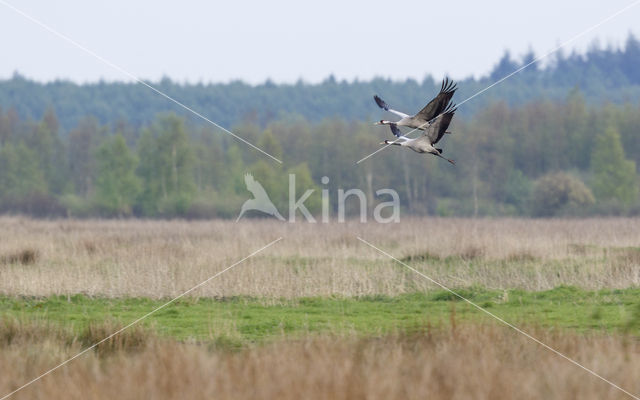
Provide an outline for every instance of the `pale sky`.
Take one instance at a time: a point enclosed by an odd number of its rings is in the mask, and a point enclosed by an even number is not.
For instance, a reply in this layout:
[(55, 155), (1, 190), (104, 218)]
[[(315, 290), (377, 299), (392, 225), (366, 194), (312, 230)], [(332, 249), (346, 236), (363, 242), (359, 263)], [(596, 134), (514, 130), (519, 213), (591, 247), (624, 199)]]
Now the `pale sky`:
[[(311, 2), (295, 0), (247, 1), (159, 1), (15, 0), (0, 0), (0, 79), (10, 78), (15, 70), (29, 78), (44, 81), (62, 78), (80, 82), (104, 80), (131, 81), (131, 79), (48, 32), (1, 3), (6, 1), (140, 78), (157, 80), (164, 76), (183, 82), (227, 82), (236, 78), (251, 83), (262, 83), (268, 78), (276, 82), (294, 82), (300, 78), (307, 82), (319, 82), (332, 73), (337, 79), (364, 80), (377, 76), (401, 80), (412, 78), (420, 80), (430, 73), (437, 81), (446, 74), (456, 79), (487, 74), (506, 48), (518, 58), (530, 48), (540, 55), (591, 27), (634, 1), (616, 0), (456, 1), (343, 1), (330, 0)], [(620, 46), (631, 31), (639, 37), (640, 3), (570, 45), (566, 51), (584, 51), (597, 38), (602, 45)]]

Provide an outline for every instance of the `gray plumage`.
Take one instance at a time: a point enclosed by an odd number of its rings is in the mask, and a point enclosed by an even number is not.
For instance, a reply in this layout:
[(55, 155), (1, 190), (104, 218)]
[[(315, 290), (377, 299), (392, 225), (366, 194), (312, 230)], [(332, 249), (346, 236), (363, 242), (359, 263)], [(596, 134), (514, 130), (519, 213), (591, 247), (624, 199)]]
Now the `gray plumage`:
[(444, 112), (452, 106), (450, 102), (458, 86), (447, 78), (442, 82), (440, 91), (437, 96), (432, 99), (426, 106), (413, 116), (401, 112), (393, 109), (383, 100), (378, 95), (374, 95), (374, 100), (379, 107), (385, 110), (401, 117), (401, 119), (397, 121), (380, 120), (376, 125), (390, 125), (392, 132), (395, 136), (400, 137), (396, 132), (397, 128), (402, 126), (415, 129), (426, 130), (432, 120)]
[(406, 147), (418, 153), (429, 153), (444, 159), (455, 165), (455, 161), (442, 156), (442, 149), (433, 147), (440, 140), (446, 132), (449, 125), (455, 113), (456, 109), (455, 105), (449, 104), (444, 111), (430, 122), (421, 136), (413, 139), (408, 138), (405, 136), (398, 136), (398, 139), (392, 142), (385, 140), (384, 144)]

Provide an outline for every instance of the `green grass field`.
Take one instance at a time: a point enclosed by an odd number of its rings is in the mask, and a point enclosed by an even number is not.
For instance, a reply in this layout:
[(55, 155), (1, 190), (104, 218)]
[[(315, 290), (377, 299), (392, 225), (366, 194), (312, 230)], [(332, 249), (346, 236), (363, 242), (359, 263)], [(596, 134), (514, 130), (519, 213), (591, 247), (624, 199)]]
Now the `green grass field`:
[[(430, 326), (450, 324), (452, 318), (460, 322), (468, 321), (488, 323), (499, 323), (491, 317), (446, 291), (431, 291), (395, 296), (368, 296), (355, 298), (321, 297), (269, 301), (247, 297), (183, 299), (167, 306), (145, 320), (143, 324), (161, 335), (183, 340), (210, 341), (238, 346), (249, 343), (260, 343), (285, 336), (294, 337), (316, 333), (378, 335), (397, 332), (410, 332)], [(460, 294), (499, 317), (517, 325), (531, 325), (582, 332), (598, 331), (640, 334), (640, 289), (625, 289), (589, 291), (573, 287), (560, 287), (549, 291), (531, 292), (517, 290), (495, 291), (478, 288), (459, 289)], [(74, 295), (39, 298), (4, 297), (0, 299), (0, 315), (4, 318), (35, 320), (82, 330), (89, 324), (111, 319), (125, 326), (167, 301), (141, 298), (107, 299)]]

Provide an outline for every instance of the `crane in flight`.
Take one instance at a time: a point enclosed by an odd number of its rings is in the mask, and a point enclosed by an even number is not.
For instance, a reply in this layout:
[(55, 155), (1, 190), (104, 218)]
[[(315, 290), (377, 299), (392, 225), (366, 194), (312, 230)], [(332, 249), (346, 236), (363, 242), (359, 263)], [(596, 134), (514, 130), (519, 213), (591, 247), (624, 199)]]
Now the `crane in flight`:
[(391, 125), (391, 129), (394, 135), (398, 138), (393, 141), (386, 140), (380, 144), (391, 145), (395, 145), (409, 148), (419, 153), (429, 153), (444, 159), (455, 166), (455, 161), (442, 156), (443, 149), (433, 147), (444, 135), (454, 115), (457, 107), (453, 104), (449, 104), (443, 112), (432, 120), (430, 122), (421, 136), (413, 139), (403, 136), (397, 126)]
[(440, 91), (424, 108), (414, 115), (409, 115), (393, 109), (383, 100), (378, 95), (374, 95), (374, 99), (377, 105), (384, 110), (397, 115), (402, 118), (397, 121), (381, 120), (375, 123), (375, 125), (389, 125), (393, 133), (400, 127), (405, 127), (422, 130), (426, 130), (432, 120), (440, 115), (450, 108), (451, 104), (451, 99), (457, 89), (457, 85), (453, 81), (446, 78), (442, 83)]

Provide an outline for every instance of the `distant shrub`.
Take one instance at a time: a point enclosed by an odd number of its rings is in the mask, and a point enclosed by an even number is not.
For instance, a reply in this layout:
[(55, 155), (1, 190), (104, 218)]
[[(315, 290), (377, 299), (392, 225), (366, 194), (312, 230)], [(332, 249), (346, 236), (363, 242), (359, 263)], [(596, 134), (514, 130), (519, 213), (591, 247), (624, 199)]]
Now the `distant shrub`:
[(30, 265), (36, 263), (39, 257), (39, 253), (36, 249), (27, 248), (22, 250), (17, 251), (4, 255), (0, 256), (0, 264), (13, 264)]
[(638, 303), (634, 305), (628, 318), (625, 326), (625, 330), (630, 331), (636, 330), (640, 328), (640, 303)]
[(56, 197), (52, 195), (38, 192), (24, 196), (5, 196), (0, 203), (0, 213), (15, 213), (28, 215), (36, 217), (49, 217), (66, 216), (66, 210), (64, 206), (60, 204)]
[(458, 254), (462, 260), (467, 261), (475, 260), (484, 256), (484, 249), (474, 246), (469, 246), (461, 250)]
[(185, 213), (185, 217), (189, 219), (225, 218), (236, 218), (240, 211), (242, 204), (246, 199), (247, 195), (243, 195), (239, 196), (234, 193), (221, 194), (212, 190), (209, 190), (198, 195), (191, 204), (189, 210)]
[(552, 216), (564, 213), (570, 212), (577, 209), (593, 205), (595, 202), (594, 196), (588, 187), (578, 178), (565, 173), (554, 173), (545, 176), (539, 179), (534, 186), (531, 201), (531, 210), (533, 215), (539, 217)]
[(66, 216), (70, 217), (79, 218), (86, 218), (95, 215), (95, 208), (92, 203), (88, 200), (80, 196), (72, 194), (68, 194), (61, 196), (60, 201), (61, 206), (66, 210)]
[[(143, 350), (147, 345), (151, 341), (156, 337), (153, 331), (138, 325), (134, 326), (115, 335), (112, 334), (121, 330), (123, 326), (119, 322), (111, 320), (95, 322), (89, 323), (83, 331), (78, 335), (77, 339), (85, 347), (100, 343), (95, 349), (96, 353), (101, 356), (110, 355), (119, 352), (130, 352)], [(103, 340), (108, 337), (108, 340)]]
[(36, 320), (29, 320), (22, 318), (16, 318), (5, 315), (0, 318), (0, 348), (18, 344), (23, 344), (42, 343), (46, 339), (64, 342), (71, 342), (72, 334), (67, 330), (59, 327), (51, 325), (48, 321), (35, 319)]
[(523, 214), (521, 213), (525, 211), (526, 205), (526, 201), (529, 197), (532, 189), (531, 181), (524, 175), (522, 171), (515, 169), (510, 172), (503, 188), (504, 201), (509, 204), (515, 207), (513, 215)]
[(428, 252), (424, 252), (424, 253), (413, 254), (406, 256), (401, 259), (401, 261), (405, 262), (420, 261), (425, 261), (429, 262), (429, 261), (433, 262), (442, 260), (441, 259), (441, 257), (436, 254), (433, 254)]

